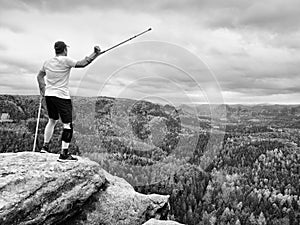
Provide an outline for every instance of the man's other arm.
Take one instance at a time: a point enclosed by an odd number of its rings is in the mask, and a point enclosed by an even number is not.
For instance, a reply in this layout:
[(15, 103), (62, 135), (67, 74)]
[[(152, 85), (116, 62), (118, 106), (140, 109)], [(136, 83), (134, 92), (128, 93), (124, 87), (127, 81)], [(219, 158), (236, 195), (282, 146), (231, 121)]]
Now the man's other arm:
[(45, 71), (40, 70), (37, 76), (37, 80), (39, 85), (40, 93), (43, 97), (45, 94), (45, 86), (46, 86), (44, 78), (46, 74)]

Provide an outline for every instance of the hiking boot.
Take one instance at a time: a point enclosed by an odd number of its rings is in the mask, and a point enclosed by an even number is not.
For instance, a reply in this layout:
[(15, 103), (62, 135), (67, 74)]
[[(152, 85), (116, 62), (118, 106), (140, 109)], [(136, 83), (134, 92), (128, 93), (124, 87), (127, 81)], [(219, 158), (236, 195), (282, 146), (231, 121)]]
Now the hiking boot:
[(78, 159), (74, 157), (70, 154), (60, 154), (60, 155), (57, 161), (62, 162), (74, 162), (78, 160)]
[(49, 147), (44, 145), (40, 151), (40, 153), (49, 153)]

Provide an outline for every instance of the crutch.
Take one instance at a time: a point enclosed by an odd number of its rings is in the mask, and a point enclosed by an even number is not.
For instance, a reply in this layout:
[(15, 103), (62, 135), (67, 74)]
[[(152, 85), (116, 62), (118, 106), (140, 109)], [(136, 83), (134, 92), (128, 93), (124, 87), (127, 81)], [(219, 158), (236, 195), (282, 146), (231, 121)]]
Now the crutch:
[(139, 36), (143, 35), (143, 34), (152, 30), (152, 28), (150, 28), (146, 30), (126, 40), (121, 42), (121, 43), (115, 45), (99, 53), (102, 54), (106, 53), (106, 52), (111, 50), (131, 40)]
[(35, 152), (37, 139), (38, 131), (40, 116), (41, 112), (42, 102), (43, 97), (41, 95), (39, 103), (38, 116), (36, 126), (34, 141), (33, 146), (33, 150), (31, 151)]

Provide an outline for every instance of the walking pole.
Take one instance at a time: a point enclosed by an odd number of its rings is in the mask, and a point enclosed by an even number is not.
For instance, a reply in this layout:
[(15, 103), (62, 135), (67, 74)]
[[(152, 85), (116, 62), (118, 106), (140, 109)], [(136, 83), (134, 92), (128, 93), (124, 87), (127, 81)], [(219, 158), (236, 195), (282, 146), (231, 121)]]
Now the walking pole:
[(146, 30), (126, 40), (107, 49), (101, 52), (100, 54), (104, 54), (105, 52), (110, 51), (110, 50), (119, 46), (139, 36), (144, 34), (144, 33), (148, 32), (152, 30), (152, 28), (150, 28)]
[(38, 115), (36, 127), (34, 140), (33, 149), (32, 151), (35, 152), (37, 139), (38, 131), (40, 116), (42, 104), (42, 100), (43, 98), (41, 95), (39, 103)]

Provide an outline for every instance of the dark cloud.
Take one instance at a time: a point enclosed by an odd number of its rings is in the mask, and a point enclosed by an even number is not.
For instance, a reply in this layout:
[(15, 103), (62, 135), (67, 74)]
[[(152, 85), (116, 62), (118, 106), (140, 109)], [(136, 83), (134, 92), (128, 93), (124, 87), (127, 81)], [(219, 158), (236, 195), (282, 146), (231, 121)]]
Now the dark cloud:
[(299, 72), (295, 71), (290, 73), (289, 72), (283, 73), (273, 74), (271, 70), (267, 73), (258, 74), (260, 73), (254, 73), (250, 75), (246, 75), (245, 73), (218, 77), (219, 82), (223, 91), (227, 91), (246, 94), (249, 96), (264, 95), (285, 94), (300, 93)]
[(247, 77), (249, 78), (244, 79), (222, 82), (222, 89), (225, 91), (231, 91), (246, 94), (250, 96), (257, 96), (281, 94), (287, 94), (300, 93), (300, 85), (297, 78), (296, 82), (292, 82), (292, 81), (288, 79), (283, 77), (282, 79), (278, 78), (277, 79), (271, 78), (265, 78), (255, 79), (252, 77)]
[(1, 85), (0, 92), (2, 94), (38, 94), (38, 89), (37, 85), (36, 76), (23, 74), (18, 73), (18, 71), (10, 72), (6, 73), (1, 71), (0, 73), (1, 79), (0, 87)]
[(81, 8), (87, 8), (101, 11), (102, 10), (104, 11), (108, 9), (113, 10), (131, 11), (142, 12), (146, 12), (154, 14), (159, 14), (163, 12), (174, 12), (180, 14), (206, 12), (210, 9), (223, 9), (234, 8), (243, 9), (249, 7), (252, 3), (246, 0), (213, 0), (215, 1), (207, 0), (188, 0), (182, 1), (164, 0), (158, 1), (138, 0), (112, 0), (108, 1), (104, 0), (90, 0), (86, 1), (78, 0), (50, 0), (52, 1), (44, 0), (14, 0), (8, 1), (4, 0), (0, 0), (2, 6), (2, 10), (7, 9), (12, 9), (27, 10), (31, 8), (53, 12), (66, 12)]
[(5, 28), (9, 30), (14, 33), (24, 33), (25, 31), (21, 26), (20, 24), (14, 24), (9, 22), (9, 20), (0, 20), (0, 28)]
[(176, 92), (181, 92), (189, 89), (182, 83), (178, 83), (166, 78), (162, 77), (147, 77), (149, 78), (140, 79), (135, 81), (135, 82), (130, 84), (130, 87), (142, 93), (152, 94), (155, 93), (165, 93)]
[(281, 33), (286, 31), (293, 32), (296, 30), (299, 30), (300, 20), (300, 2), (296, 0), (289, 0), (285, 1), (275, 0), (266, 0), (264, 1), (241, 1), (240, 7), (237, 7), (237, 5), (232, 5), (224, 8), (220, 7), (209, 9), (213, 11), (211, 16), (205, 19), (208, 26), (217, 27), (226, 27), (230, 29), (259, 29), (266, 30), (272, 32), (277, 32)]
[(296, 0), (289, 0), (285, 1), (269, 1), (263, 2), (265, 1), (258, 2), (248, 9), (244, 15), (244, 16), (240, 17), (239, 24), (247, 26), (251, 26), (258, 27), (269, 30), (277, 32), (283, 32), (288, 30), (291, 31), (299, 30), (300, 20), (300, 2)]
[(293, 33), (285, 33), (281, 35), (279, 35), (275, 37), (271, 40), (270, 39), (269, 44), (275, 47), (283, 48), (287, 48), (293, 50), (299, 51), (300, 49), (300, 31)]
[(284, 95), (297, 94), (295, 93), (300, 94), (300, 87), (290, 88), (279, 89), (277, 88), (273, 88), (269, 86), (265, 87), (267, 88), (259, 88), (255, 87), (250, 89), (251, 88), (236, 88), (234, 91), (234, 92), (242, 94), (246, 94), (248, 96), (253, 96), (251, 97), (260, 96), (266, 96), (264, 97), (275, 95)]
[[(0, 56), (1, 63), (0, 65), (5, 66), (6, 70), (4, 70), (5, 73), (10, 73), (14, 74), (23, 73), (32, 73), (36, 74), (40, 68), (38, 65), (31, 63), (27, 62), (25, 59), (11, 58), (11, 57)], [(1, 71), (3, 72), (3, 70)]]
[(0, 0), (0, 5), (1, 5), (0, 9), (0, 13), (1, 11), (10, 10), (24, 10), (28, 7), (26, 7), (26, 3), (24, 3), (28, 1), (14, 0), (9, 1), (5, 0)]
[(300, 1), (296, 0), (285, 0), (287, 1), (277, 0), (251, 1), (245, 0), (190, 0), (182, 1), (164, 0), (158, 1), (138, 0), (88, 0), (90, 1), (74, 0), (71, 1), (67, 0), (14, 0), (8, 1), (4, 0), (0, 0), (1, 10), (26, 10), (35, 9), (55, 13), (60, 13), (73, 12), (77, 10), (84, 9), (94, 10), (99, 12), (99, 14), (107, 12), (107, 10), (119, 10), (126, 13), (136, 13), (137, 17), (141, 13), (145, 13), (151, 15), (156, 15), (164, 19), (165, 15), (174, 14), (180, 16), (188, 17), (192, 20), (201, 24), (205, 23), (210, 27), (226, 27), (232, 29), (263, 29), (278, 32), (299, 30), (300, 20)]
[(97, 10), (117, 9), (128, 10), (142, 10), (140, 9), (148, 10), (160, 8), (156, 2), (150, 3), (149, 1), (143, 0), (139, 1), (131, 0), (112, 0), (108, 1), (104, 0), (91, 0), (87, 1), (77, 0), (50, 0), (52, 1), (44, 0), (10, 0), (12, 1), (1, 0), (2, 9), (8, 9), (8, 10), (12, 9), (27, 10), (32, 8), (45, 11), (49, 11), (54, 13), (59, 12), (67, 12), (76, 10), (82, 8), (87, 8)]
[(0, 45), (0, 50), (3, 51), (7, 50), (7, 47), (5, 45), (1, 44)]
[(32, 84), (33, 83), (25, 82), (27, 83), (21, 82), (10, 82), (12, 83), (3, 84), (3, 85), (1, 84), (2, 88), (3, 87), (9, 88), (13, 90), (19, 91), (20, 95), (23, 91), (27, 90), (31, 90), (31, 91), (35, 89), (37, 90), (37, 87), (34, 88)]

